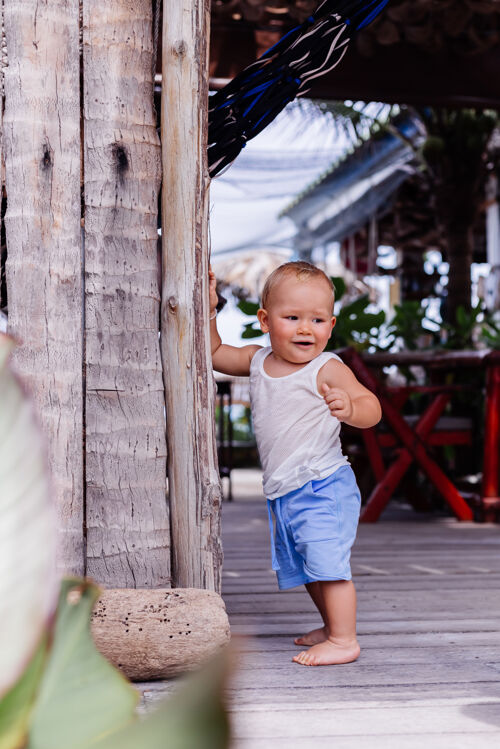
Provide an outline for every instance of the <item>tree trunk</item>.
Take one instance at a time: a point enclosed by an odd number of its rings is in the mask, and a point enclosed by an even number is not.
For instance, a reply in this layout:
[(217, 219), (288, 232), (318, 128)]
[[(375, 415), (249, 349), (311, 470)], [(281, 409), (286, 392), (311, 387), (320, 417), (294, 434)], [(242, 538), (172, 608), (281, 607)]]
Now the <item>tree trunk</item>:
[(160, 301), (157, 268), (157, 211), (160, 176), (160, 153), (153, 106), (152, 57), (152, 9), (150, 0), (112, 0), (105, 2), (83, 0), (84, 83), (85, 265), (87, 541), (87, 572), (99, 582), (116, 587), (164, 587), (170, 585), (170, 536), (166, 489), (166, 448), (163, 389), (159, 343)]
[(4, 138), (8, 208), (5, 220), (8, 249), (7, 276), (9, 307), (9, 330), (22, 344), (13, 355), (14, 367), (32, 394), (46, 440), (60, 534), (59, 561), (65, 572), (75, 574), (84, 573), (83, 526), (82, 372), (82, 307), (80, 197), (79, 0), (53, 0), (49, 3), (25, 0), (4, 4), (4, 19), (9, 65), (5, 70)]
[[(1, 238), (2, 220), (1, 214), (3, 199), (4, 175), (3, 140), (3, 121), (4, 99), (4, 67), (7, 61), (5, 54), (4, 17), (4, 0), (0, 0), (0, 236)], [(4, 300), (6, 287), (4, 277), (4, 252), (2, 248), (2, 243), (0, 240), (0, 332), (4, 332), (3, 322), (6, 320), (2, 308), (5, 304)]]
[(452, 323), (456, 323), (456, 312), (459, 306), (463, 306), (469, 312), (471, 304), (471, 266), (473, 258), (473, 226), (456, 226), (448, 227), (446, 232), (447, 242), (447, 257), (449, 264), (446, 309), (446, 319)]
[(207, 141), (209, 0), (163, 0), (162, 115), (162, 151), (163, 173), (162, 208), (163, 279), (162, 292), (161, 339), (167, 409), (167, 443), (169, 447), (168, 469), (173, 551), (173, 579), (175, 586), (220, 589), (220, 572), (222, 557), (220, 542), (220, 512), (221, 490), (217, 469), (214, 424), (214, 384), (211, 365), (208, 325), (208, 178), (206, 150)]

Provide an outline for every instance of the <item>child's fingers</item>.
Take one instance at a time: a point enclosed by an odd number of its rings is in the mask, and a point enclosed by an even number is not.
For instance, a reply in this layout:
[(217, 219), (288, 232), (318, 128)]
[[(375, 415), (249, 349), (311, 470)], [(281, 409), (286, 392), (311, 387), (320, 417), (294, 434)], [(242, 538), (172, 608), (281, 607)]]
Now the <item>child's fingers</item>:
[(327, 403), (331, 403), (334, 401), (340, 401), (344, 402), (346, 401), (346, 397), (344, 393), (340, 391), (330, 391), (330, 392), (324, 395), (324, 398)]
[(329, 387), (329, 386), (325, 384), (324, 383), (322, 387), (325, 394), (330, 395), (340, 396), (344, 396), (346, 395), (346, 391), (340, 388), (333, 387)]
[(335, 402), (329, 405), (329, 407), (332, 413), (339, 413), (344, 412), (348, 409), (347, 408), (346, 404), (343, 402)]
[(347, 416), (349, 412), (349, 406), (347, 393), (343, 390), (339, 388), (329, 388), (327, 384), (323, 384), (322, 387), (324, 399), (330, 410), (332, 415), (340, 419), (344, 416)]

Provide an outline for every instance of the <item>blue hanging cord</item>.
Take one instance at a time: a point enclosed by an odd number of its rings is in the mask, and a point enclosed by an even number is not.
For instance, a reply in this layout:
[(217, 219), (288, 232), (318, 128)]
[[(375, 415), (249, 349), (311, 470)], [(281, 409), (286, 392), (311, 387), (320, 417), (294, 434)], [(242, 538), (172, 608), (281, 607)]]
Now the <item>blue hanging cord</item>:
[[(356, 30), (360, 30), (371, 23), (374, 19), (387, 4), (389, 0), (383, 0), (378, 3), (368, 16), (366, 16), (356, 28)], [(359, 11), (358, 13), (355, 15), (359, 15)]]

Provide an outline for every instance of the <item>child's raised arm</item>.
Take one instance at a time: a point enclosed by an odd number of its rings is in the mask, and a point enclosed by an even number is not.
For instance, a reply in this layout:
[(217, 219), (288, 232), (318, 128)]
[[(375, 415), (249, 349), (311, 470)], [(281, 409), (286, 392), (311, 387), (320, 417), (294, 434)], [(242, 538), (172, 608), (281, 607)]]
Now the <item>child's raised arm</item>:
[(382, 415), (380, 405), (377, 396), (359, 382), (350, 368), (338, 360), (330, 359), (321, 369), (318, 375), (317, 383), (319, 392), (323, 396), (332, 415), (337, 417), (341, 421), (358, 428), (368, 428), (378, 423)]
[(237, 376), (248, 376), (250, 372), (250, 364), (253, 356), (261, 347), (257, 345), (249, 345), (241, 347), (236, 347), (223, 344), (217, 329), (216, 314), (216, 309), (218, 301), (218, 297), (216, 291), (216, 280), (215, 275), (210, 268), (209, 274), (210, 308), (210, 330), (212, 363), (215, 370), (222, 373)]

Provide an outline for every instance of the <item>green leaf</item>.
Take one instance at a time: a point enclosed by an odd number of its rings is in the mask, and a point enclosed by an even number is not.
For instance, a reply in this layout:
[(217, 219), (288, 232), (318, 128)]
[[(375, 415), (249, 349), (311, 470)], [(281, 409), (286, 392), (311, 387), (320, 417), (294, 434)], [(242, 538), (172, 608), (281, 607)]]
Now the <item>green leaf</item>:
[(223, 654), (200, 672), (191, 676), (184, 687), (166, 701), (152, 714), (116, 734), (106, 737), (95, 745), (95, 749), (224, 749), (229, 746), (229, 722), (223, 699), (224, 684), (227, 674), (227, 658)]
[(31, 660), (18, 682), (0, 701), (0, 749), (14, 749), (24, 745), (29, 723), (29, 718), (32, 710), (37, 688), (41, 679), (46, 659), (47, 649), (47, 636), (43, 635), (42, 639)]
[(244, 326), (244, 330), (241, 334), (241, 339), (249, 339), (253, 338), (260, 337), (264, 335), (260, 327), (255, 327), (255, 323), (249, 323)]
[(496, 349), (500, 349), (500, 332), (497, 327), (492, 330), (484, 326), (481, 331), (481, 337), (490, 348)]
[(459, 306), (456, 311), (456, 318), (457, 322), (461, 327), (465, 328), (469, 323), (470, 322), (463, 306)]
[(34, 419), (32, 406), (8, 363), (9, 354), (15, 349), (15, 341), (0, 332), (0, 599), (2, 605), (0, 648), (0, 696), (4, 695), (17, 683), (38, 646), (56, 607), (59, 583), (56, 575), (54, 518), (46, 467), (46, 459), (43, 441)]
[(136, 692), (123, 676), (97, 651), (90, 633), (90, 617), (93, 606), (99, 595), (99, 589), (93, 584), (85, 580), (66, 579), (61, 586), (53, 644), (32, 718), (29, 736), (29, 749), (87, 749), (102, 737), (131, 723), (138, 697)]
[(335, 292), (335, 301), (339, 301), (345, 293), (346, 289), (346, 283), (342, 277), (331, 277), (334, 286)]
[(251, 316), (256, 316), (257, 312), (260, 307), (259, 303), (246, 300), (242, 300), (238, 302), (237, 307), (245, 314)]

